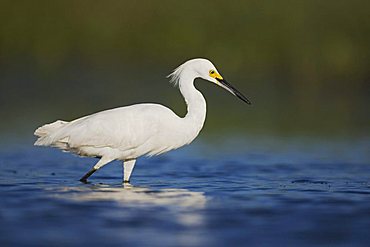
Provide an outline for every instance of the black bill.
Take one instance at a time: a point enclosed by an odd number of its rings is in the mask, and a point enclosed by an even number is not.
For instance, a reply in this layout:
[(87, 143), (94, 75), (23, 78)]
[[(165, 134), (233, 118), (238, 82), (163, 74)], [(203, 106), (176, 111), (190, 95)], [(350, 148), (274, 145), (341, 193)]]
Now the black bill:
[(251, 102), (240, 92), (224, 79), (221, 79), (215, 78), (221, 83), (222, 87), (223, 87), (237, 97), (248, 104), (251, 104)]

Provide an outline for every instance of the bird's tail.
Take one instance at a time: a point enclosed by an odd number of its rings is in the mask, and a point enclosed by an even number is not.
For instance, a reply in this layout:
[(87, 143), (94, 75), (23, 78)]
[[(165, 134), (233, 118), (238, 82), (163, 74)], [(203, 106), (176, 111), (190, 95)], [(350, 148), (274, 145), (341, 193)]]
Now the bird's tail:
[(68, 122), (60, 120), (58, 120), (54, 122), (49, 124), (44, 125), (36, 129), (34, 133), (35, 136), (39, 137), (34, 144), (34, 145), (39, 146), (47, 146), (51, 145), (52, 141), (52, 137), (51, 139), (50, 136), (51, 135), (60, 129), (68, 123)]

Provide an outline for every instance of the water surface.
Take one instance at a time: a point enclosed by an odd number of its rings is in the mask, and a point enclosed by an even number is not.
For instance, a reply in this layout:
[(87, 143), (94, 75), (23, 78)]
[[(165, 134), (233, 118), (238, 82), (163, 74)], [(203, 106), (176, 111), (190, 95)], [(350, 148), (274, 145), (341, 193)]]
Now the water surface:
[(82, 184), (77, 180), (95, 163), (96, 159), (80, 158), (53, 149), (37, 148), (27, 144), (3, 148), (0, 154), (0, 246), (97, 246), (101, 245), (120, 246), (331, 246), (367, 246), (370, 241), (370, 162), (369, 153), (370, 147), (368, 139), (350, 141), (264, 140), (241, 141), (236, 139), (218, 139), (219, 143), (207, 144), (198, 141), (190, 146), (158, 157), (138, 160), (130, 185), (121, 185), (121, 163), (114, 162), (93, 175), (89, 184)]

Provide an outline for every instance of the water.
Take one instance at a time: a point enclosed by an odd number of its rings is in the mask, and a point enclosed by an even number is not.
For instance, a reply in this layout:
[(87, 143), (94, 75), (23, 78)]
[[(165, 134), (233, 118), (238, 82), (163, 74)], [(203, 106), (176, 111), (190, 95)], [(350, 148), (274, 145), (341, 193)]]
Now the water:
[(198, 141), (189, 147), (157, 157), (140, 159), (134, 171), (131, 185), (121, 186), (121, 165), (116, 162), (95, 173), (87, 185), (77, 181), (94, 163), (96, 159), (80, 158), (52, 149), (36, 148), (29, 145), (22, 145), (3, 148), (0, 155), (0, 246), (7, 246), (223, 246), (368, 246), (370, 238), (370, 174), (369, 141), (364, 139), (344, 142), (290, 140), (286, 141), (258, 140), (248, 142), (232, 139), (225, 141), (221, 143), (206, 144)]

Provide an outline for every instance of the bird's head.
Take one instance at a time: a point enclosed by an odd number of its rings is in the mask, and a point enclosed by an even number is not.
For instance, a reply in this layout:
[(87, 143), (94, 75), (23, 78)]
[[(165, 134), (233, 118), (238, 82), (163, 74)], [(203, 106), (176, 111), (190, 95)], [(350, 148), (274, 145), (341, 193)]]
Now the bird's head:
[(248, 104), (252, 103), (239, 91), (235, 88), (223, 78), (216, 68), (209, 60), (201, 58), (193, 59), (186, 62), (177, 68), (170, 76), (172, 77), (172, 81), (177, 81), (180, 79), (182, 72), (187, 71), (194, 73), (194, 78), (201, 78), (205, 80), (209, 81), (223, 88), (228, 91), (232, 94)]

